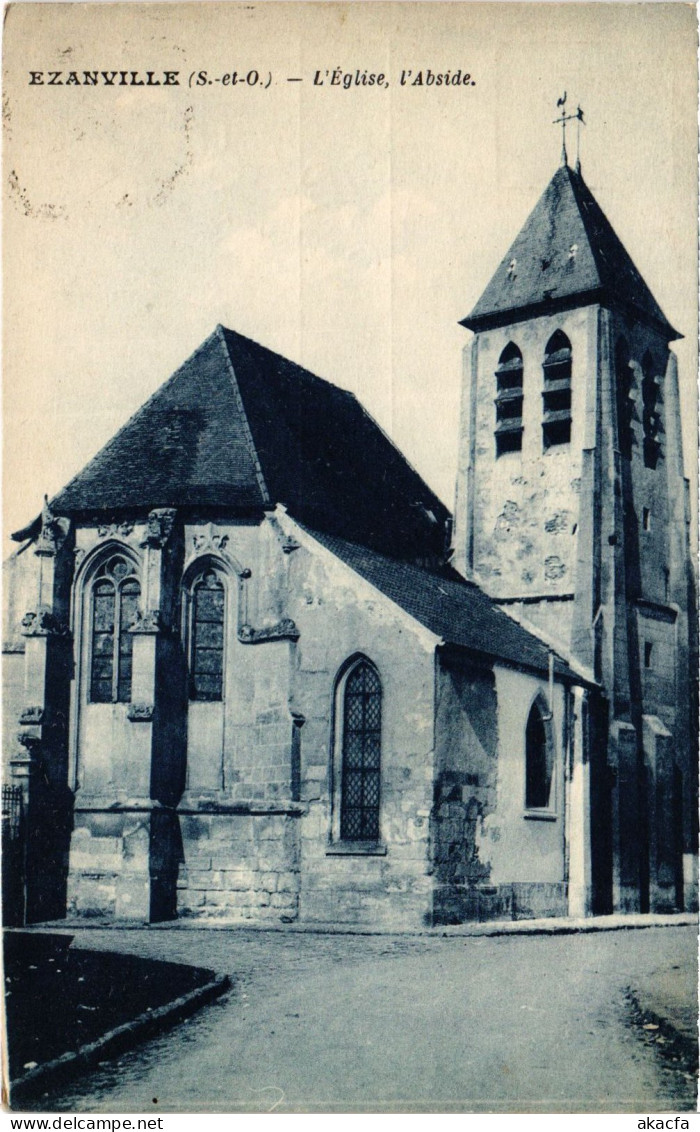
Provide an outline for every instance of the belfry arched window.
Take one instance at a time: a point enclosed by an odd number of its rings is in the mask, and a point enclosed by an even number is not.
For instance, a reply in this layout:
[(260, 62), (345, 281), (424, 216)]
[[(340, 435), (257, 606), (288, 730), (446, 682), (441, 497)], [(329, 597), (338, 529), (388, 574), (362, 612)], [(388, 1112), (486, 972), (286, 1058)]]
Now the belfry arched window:
[(214, 566), (207, 564), (193, 579), (189, 587), (188, 634), (189, 688), (190, 699), (201, 701), (221, 701), (223, 697), (223, 684), (226, 607), (226, 590), (222, 576)]
[(543, 366), (544, 383), (543, 398), (543, 446), (546, 450), (552, 446), (570, 443), (571, 434), (571, 392), (572, 352), (570, 340), (561, 330), (556, 330), (546, 345)]
[(525, 805), (527, 810), (551, 810), (552, 781), (554, 761), (553, 756), (553, 742), (551, 720), (551, 713), (539, 695), (531, 707), (526, 726), (525, 743), (525, 760), (526, 774)]
[(90, 701), (94, 703), (129, 702), (131, 698), (133, 638), (129, 631), (137, 615), (140, 590), (135, 564), (124, 555), (116, 554), (109, 558), (96, 573), (92, 582), (91, 602), (92, 606), (91, 624)]
[(616, 342), (615, 359), (615, 367), (619, 445), (621, 454), (630, 459), (635, 441), (633, 422), (637, 419), (634, 396), (634, 374), (629, 355), (629, 348), (625, 339), (621, 338)]
[(381, 753), (382, 696), (381, 685), (377, 671), (367, 659), (360, 658), (347, 672), (340, 687), (341, 736), (340, 827), (340, 839), (348, 841), (378, 841), (380, 830)]
[(521, 351), (513, 342), (509, 342), (500, 355), (498, 366), (495, 372), (496, 382), (496, 425), (495, 432), (497, 457), (506, 452), (520, 451), (522, 447), (523, 419), (523, 361)]
[(643, 430), (644, 435), (643, 446), (644, 462), (646, 467), (655, 469), (661, 454), (661, 434), (663, 430), (660, 411), (661, 391), (655, 373), (655, 364), (651, 354), (647, 351), (642, 360), (642, 368)]

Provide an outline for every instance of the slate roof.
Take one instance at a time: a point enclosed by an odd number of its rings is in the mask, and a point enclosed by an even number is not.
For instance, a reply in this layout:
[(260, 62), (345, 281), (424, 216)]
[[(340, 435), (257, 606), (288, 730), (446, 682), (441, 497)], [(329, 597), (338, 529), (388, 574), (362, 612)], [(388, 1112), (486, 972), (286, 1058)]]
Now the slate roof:
[[(548, 674), (550, 651), (545, 644), (497, 607), (489, 596), (476, 585), (465, 580), (449, 566), (433, 570), (409, 562), (392, 559), (373, 550), (305, 527), (314, 538), (417, 621), (445, 642), (481, 656), (498, 658), (510, 664)], [(557, 676), (579, 683), (588, 683), (561, 658), (554, 653), (554, 671)]]
[(470, 315), (461, 324), (475, 331), (585, 302), (601, 302), (621, 308), (655, 327), (669, 340), (681, 337), (668, 322), (625, 248), (579, 173), (564, 165), (558, 169)]
[[(396, 556), (421, 557), (444, 554), (447, 509), (353, 396), (238, 333), (219, 327), (73, 480), (49, 502), (55, 514), (71, 515), (139, 511), (166, 506), (251, 513), (283, 503), (291, 514), (325, 532), (361, 542)], [(25, 538), (34, 533), (35, 523), (16, 535)]]

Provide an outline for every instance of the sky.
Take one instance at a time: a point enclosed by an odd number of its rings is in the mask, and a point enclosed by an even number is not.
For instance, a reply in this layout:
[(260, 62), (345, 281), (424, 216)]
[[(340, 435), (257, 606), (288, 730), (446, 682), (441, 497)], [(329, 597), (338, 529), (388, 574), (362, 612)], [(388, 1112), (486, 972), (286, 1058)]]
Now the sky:
[[(563, 93), (586, 112), (580, 147), (583, 175), (682, 341), (678, 343), (687, 472), (694, 477), (697, 443), (697, 104), (695, 8), (684, 4), (228, 4), (16, 4), (6, 12), (4, 52), (4, 533), (22, 527), (75, 474), (220, 321), (356, 394), (449, 507), (453, 501), (463, 349), (472, 336), (458, 322), (470, 311), (559, 164), (561, 139), (555, 102)], [(151, 71), (161, 86), (66, 86), (70, 70)], [(333, 69), (383, 74), (389, 86), (331, 85)], [(470, 74), (468, 85), (426, 85), (427, 71)], [(178, 71), (180, 86), (163, 86), (163, 71)], [(259, 83), (217, 81), (234, 71)], [(64, 85), (48, 85), (49, 71), (60, 71)], [(29, 82), (29, 71), (42, 72), (43, 84)], [(425, 84), (410, 85), (420, 70)]]

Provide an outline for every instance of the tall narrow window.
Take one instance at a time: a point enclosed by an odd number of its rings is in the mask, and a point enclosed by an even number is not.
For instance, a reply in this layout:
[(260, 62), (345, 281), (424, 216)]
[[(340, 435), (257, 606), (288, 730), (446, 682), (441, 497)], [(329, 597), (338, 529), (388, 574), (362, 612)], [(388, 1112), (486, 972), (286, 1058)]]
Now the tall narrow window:
[(655, 366), (651, 355), (647, 350), (642, 361), (643, 432), (644, 436), (643, 446), (644, 462), (646, 467), (655, 469), (661, 454), (661, 443), (660, 436), (663, 431), (660, 408), (661, 393), (660, 388), (654, 373)]
[(507, 452), (520, 451), (522, 447), (523, 419), (523, 361), (521, 352), (515, 344), (510, 342), (500, 355), (498, 367), (495, 373), (497, 389), (495, 401), (496, 411), (496, 453), (498, 457)]
[(557, 330), (550, 338), (545, 349), (545, 356), (543, 366), (544, 381), (543, 402), (543, 445), (545, 449), (555, 445), (568, 444), (571, 437), (571, 387), (572, 357), (571, 342), (561, 330)]
[(631, 458), (633, 446), (635, 441), (633, 422), (637, 418), (634, 396), (634, 374), (630, 361), (628, 346), (624, 338), (617, 341), (615, 357), (618, 427), (619, 447), (622, 455)]
[(351, 841), (377, 841), (379, 837), (381, 750), (381, 685), (375, 669), (368, 661), (360, 660), (350, 671), (345, 680), (342, 702), (342, 759), (340, 833), (341, 839)]
[(129, 702), (131, 696), (133, 637), (129, 630), (136, 617), (141, 587), (135, 577), (135, 565), (124, 556), (114, 555), (100, 568), (95, 577), (92, 590), (92, 608), (90, 701), (96, 703)]
[(553, 757), (553, 747), (551, 733), (551, 715), (542, 702), (538, 698), (531, 708), (527, 722), (525, 739), (526, 755), (526, 809), (531, 810), (549, 810), (552, 785)]
[(215, 569), (207, 569), (196, 578), (191, 589), (190, 626), (190, 698), (199, 701), (221, 701), (223, 692), (223, 671), (225, 604), (225, 592), (223, 582)]

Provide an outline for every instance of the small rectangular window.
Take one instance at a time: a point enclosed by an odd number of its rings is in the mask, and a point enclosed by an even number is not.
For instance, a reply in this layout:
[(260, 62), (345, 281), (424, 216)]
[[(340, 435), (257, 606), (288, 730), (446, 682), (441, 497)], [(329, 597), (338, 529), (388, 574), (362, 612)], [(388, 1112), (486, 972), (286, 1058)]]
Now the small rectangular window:
[(652, 666), (653, 643), (648, 641), (644, 643), (644, 667), (649, 670)]
[(651, 528), (651, 522), (650, 524), (651, 516), (650, 509), (647, 507), (643, 507), (643, 530), (648, 532)]

